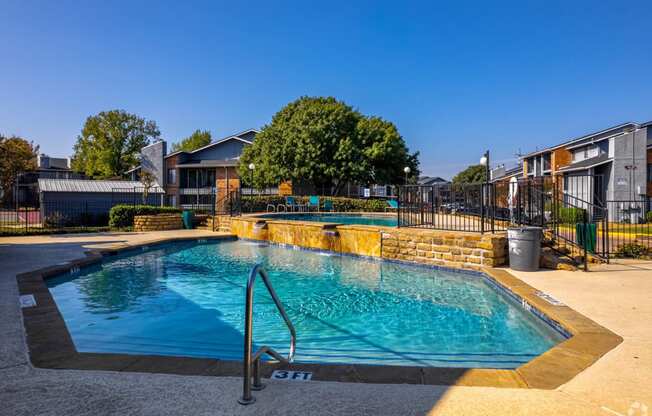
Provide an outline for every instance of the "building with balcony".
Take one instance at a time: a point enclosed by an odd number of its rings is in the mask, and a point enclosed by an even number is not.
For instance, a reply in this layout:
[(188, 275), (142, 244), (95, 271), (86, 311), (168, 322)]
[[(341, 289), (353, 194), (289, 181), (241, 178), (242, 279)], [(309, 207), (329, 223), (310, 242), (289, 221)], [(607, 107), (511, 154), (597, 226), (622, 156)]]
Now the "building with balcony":
[(640, 123), (628, 122), (566, 141), (554, 146), (526, 154), (521, 157), (522, 167), (522, 177), (562, 176), (565, 193), (587, 202), (603, 205), (608, 201), (633, 201), (652, 198), (652, 126), (652, 122)]
[(252, 143), (259, 130), (249, 129), (242, 132), (231, 135), (190, 152), (182, 151), (167, 154), (167, 143), (161, 140), (141, 149), (140, 165), (125, 173), (132, 180), (139, 180), (141, 171), (147, 170), (165, 190), (167, 204), (173, 206), (196, 208), (203, 205), (210, 208), (212, 195), (215, 192), (217, 200), (227, 195), (228, 191), (238, 189), (240, 185), (240, 179), (237, 172), (237, 167), (244, 147)]

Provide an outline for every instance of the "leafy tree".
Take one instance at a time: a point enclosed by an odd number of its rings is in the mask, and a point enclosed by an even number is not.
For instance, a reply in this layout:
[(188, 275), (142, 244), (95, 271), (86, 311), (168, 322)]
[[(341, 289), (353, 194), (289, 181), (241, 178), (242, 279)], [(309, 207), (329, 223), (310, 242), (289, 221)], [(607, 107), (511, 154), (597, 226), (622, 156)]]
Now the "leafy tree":
[(472, 165), (468, 167), (464, 170), (460, 172), (452, 178), (452, 183), (480, 183), (486, 181), (486, 167), (482, 165), (478, 164), (479, 165)]
[(13, 197), (13, 187), (19, 173), (27, 171), (34, 171), (37, 167), (37, 160), (38, 147), (31, 142), (19, 137), (13, 136), (8, 138), (0, 135), (0, 186), (3, 203), (9, 203)]
[(172, 145), (171, 152), (181, 151), (189, 152), (207, 145), (211, 143), (212, 136), (209, 130), (202, 131), (198, 129), (188, 137), (183, 139), (179, 142)]
[(75, 153), (72, 160), (72, 168), (94, 178), (108, 178), (120, 176), (127, 170), (138, 163), (138, 156), (142, 148), (160, 136), (160, 132), (155, 122), (146, 120), (134, 114), (130, 114), (123, 110), (110, 110), (88, 117), (74, 147)]
[(309, 182), (318, 189), (322, 188), (333, 189), (335, 194), (348, 180), (364, 184), (375, 183), (402, 183), (404, 166), (410, 166), (413, 175), (418, 175), (418, 153), (410, 154), (404, 141), (393, 124), (378, 117), (368, 117), (332, 97), (302, 97), (287, 105), (274, 115), (271, 123), (263, 128), (252, 145), (246, 147), (240, 160), (239, 173), (244, 182), (250, 182), (249, 162), (256, 165), (253, 176), (254, 186), (259, 187), (274, 185), (286, 180)]

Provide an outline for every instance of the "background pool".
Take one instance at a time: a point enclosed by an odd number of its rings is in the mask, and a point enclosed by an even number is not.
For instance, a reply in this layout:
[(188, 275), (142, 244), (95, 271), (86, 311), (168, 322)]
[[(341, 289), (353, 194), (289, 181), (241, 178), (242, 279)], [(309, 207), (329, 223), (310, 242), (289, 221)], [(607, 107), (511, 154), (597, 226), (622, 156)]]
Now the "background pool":
[[(48, 280), (48, 285), (79, 351), (194, 356), (242, 360), (244, 289), (249, 272), (255, 263), (263, 263), (297, 330), (297, 361), (428, 366), (514, 368), (562, 341), (562, 336), (493, 288), (481, 276), (436, 270), (423, 267), (312, 252), (242, 241), (224, 241), (216, 243), (177, 243), (130, 255), (123, 255), (86, 269), (73, 276), (67, 275)], [(256, 288), (254, 315), (254, 343), (270, 345), (282, 352), (288, 351), (289, 335), (263, 285), (260, 281)]]
[(325, 222), (345, 224), (372, 225), (381, 226), (397, 226), (397, 219), (396, 215), (392, 216), (355, 214), (335, 214), (313, 213), (285, 213), (283, 214), (268, 214), (260, 215), (261, 218), (276, 219), (282, 219), (302, 221), (308, 221)]

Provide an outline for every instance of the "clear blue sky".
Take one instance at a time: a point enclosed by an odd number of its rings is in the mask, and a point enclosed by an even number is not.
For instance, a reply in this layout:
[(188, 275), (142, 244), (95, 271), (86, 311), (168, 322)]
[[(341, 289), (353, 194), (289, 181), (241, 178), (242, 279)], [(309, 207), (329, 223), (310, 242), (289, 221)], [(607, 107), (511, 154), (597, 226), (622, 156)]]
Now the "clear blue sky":
[(118, 107), (156, 121), (165, 139), (173, 142), (199, 128), (211, 130), (216, 137), (267, 123), (284, 104), (302, 95), (332, 95), (368, 114), (378, 115), (395, 122), (411, 149), (420, 151), (423, 173), (448, 177), (478, 158), (489, 147), (495, 162), (513, 160), (516, 150), (527, 151), (625, 121), (652, 120), (652, 2), (552, 1), (477, 2), (321, 1), (271, 2), (134, 2), (2, 1), (0, 8), (0, 133), (21, 135), (38, 143), (43, 151), (54, 156), (68, 156), (87, 115)]

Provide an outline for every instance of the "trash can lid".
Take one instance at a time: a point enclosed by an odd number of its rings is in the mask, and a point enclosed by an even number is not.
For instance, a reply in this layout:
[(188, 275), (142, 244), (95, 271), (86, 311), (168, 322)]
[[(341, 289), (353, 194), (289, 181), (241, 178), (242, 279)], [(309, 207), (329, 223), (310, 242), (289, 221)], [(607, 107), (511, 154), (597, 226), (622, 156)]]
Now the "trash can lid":
[(530, 231), (543, 230), (543, 227), (535, 226), (510, 226), (509, 228), (508, 226), (508, 231)]

